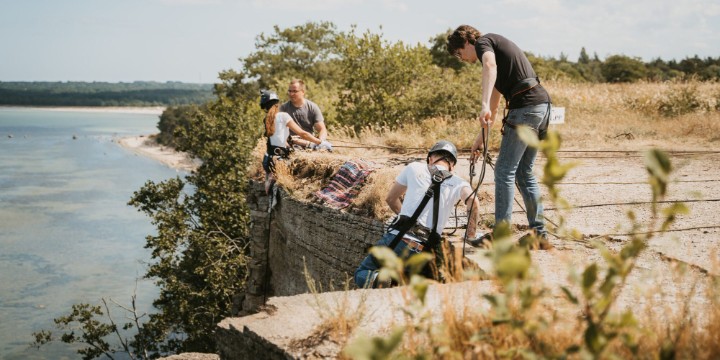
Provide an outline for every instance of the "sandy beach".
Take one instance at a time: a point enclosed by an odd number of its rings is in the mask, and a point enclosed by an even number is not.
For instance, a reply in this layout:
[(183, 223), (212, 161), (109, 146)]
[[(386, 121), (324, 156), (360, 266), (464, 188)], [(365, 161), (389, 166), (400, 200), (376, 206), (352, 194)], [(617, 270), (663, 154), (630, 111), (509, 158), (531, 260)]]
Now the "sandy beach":
[(140, 114), (161, 115), (166, 108), (162, 106), (148, 107), (74, 107), (70, 106), (66, 107), (45, 107), (39, 106), (35, 107), (25, 106), (0, 106), (0, 109), (9, 109), (20, 110), (24, 109), (33, 110), (50, 111), (73, 112), (85, 112), (108, 113)]
[(152, 135), (141, 135), (139, 136), (125, 137), (115, 140), (119, 145), (130, 150), (136, 154), (141, 156), (145, 156), (160, 162), (171, 168), (190, 172), (196, 169), (200, 164), (198, 160), (194, 159), (186, 153), (177, 151), (170, 147), (164, 146), (157, 143)]

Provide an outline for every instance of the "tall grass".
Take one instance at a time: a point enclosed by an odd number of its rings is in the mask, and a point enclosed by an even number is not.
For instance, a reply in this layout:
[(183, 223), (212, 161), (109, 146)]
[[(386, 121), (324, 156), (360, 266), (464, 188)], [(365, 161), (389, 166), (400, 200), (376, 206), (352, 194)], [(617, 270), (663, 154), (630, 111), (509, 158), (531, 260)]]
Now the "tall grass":
[[(548, 81), (543, 84), (552, 97), (554, 106), (566, 107), (566, 124), (551, 126), (563, 136), (565, 149), (615, 149), (619, 147), (629, 150), (645, 148), (650, 144), (667, 144), (669, 148), (695, 148), (709, 144), (720, 148), (720, 83), (710, 82), (683, 82), (612, 84), (586, 84), (566, 82)], [(469, 149), (480, 130), (479, 122), (468, 115), (467, 119), (454, 120), (443, 118), (428, 119), (404, 125), (395, 131), (380, 126), (363, 128), (359, 133), (347, 127), (331, 129), (331, 139), (341, 141), (351, 141), (369, 145), (378, 145), (396, 148), (398, 153), (403, 150), (422, 152), (440, 139), (451, 139), (459, 148)], [(501, 104), (495, 126), (491, 129), (490, 148), (497, 151), (501, 137), (499, 133), (504, 104)]]

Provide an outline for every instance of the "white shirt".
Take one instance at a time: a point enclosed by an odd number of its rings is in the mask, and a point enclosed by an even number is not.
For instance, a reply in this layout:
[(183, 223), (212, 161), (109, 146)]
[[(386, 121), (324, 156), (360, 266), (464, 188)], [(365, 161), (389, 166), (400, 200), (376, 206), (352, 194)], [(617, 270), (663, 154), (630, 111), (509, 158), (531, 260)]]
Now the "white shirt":
[[(412, 216), (422, 200), (428, 187), (432, 184), (431, 175), (426, 163), (414, 162), (405, 167), (396, 179), (397, 183), (407, 187), (404, 200), (401, 208), (400, 215)], [(442, 233), (455, 203), (461, 199), (462, 189), (466, 187), (470, 188), (470, 184), (466, 181), (457, 176), (452, 176), (444, 181), (441, 185), (438, 224), (438, 233)], [(418, 218), (418, 223), (423, 226), (430, 228), (432, 226), (433, 214), (433, 200), (432, 197), (423, 210)]]
[(289, 137), (290, 131), (288, 126), (288, 122), (293, 120), (292, 119), (289, 114), (284, 112), (278, 112), (275, 117), (275, 131), (273, 135), (269, 137), (270, 144), (274, 146), (287, 147), (287, 138)]

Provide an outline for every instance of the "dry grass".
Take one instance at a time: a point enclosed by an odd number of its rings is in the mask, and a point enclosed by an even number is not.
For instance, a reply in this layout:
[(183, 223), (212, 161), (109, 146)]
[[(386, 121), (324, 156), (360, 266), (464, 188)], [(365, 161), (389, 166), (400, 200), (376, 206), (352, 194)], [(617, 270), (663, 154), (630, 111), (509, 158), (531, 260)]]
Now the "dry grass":
[(386, 219), (394, 215), (387, 205), (385, 199), (389, 190), (395, 179), (399, 173), (399, 169), (395, 168), (379, 168), (369, 175), (366, 183), (362, 191), (358, 196), (353, 205), (359, 214), (364, 215), (371, 216), (377, 219)]
[(321, 320), (320, 324), (314, 328), (313, 333), (304, 338), (292, 341), (288, 346), (294, 351), (298, 351), (315, 348), (324, 343), (329, 342), (341, 346), (347, 343), (350, 337), (363, 320), (366, 314), (365, 295), (358, 299), (351, 297), (348, 291), (350, 287), (350, 279), (345, 280), (345, 287), (343, 292), (335, 292), (332, 297), (322, 297), (318, 295), (324, 291), (309, 274), (305, 265), (304, 273), (309, 292), (314, 295), (313, 309)]
[[(616, 148), (634, 150), (652, 145), (672, 149), (706, 148), (707, 144), (720, 149), (720, 113), (717, 109), (720, 99), (720, 83), (685, 83), (588, 84), (577, 84), (557, 82), (548, 82), (545, 86), (550, 91), (554, 104), (566, 107), (566, 124), (555, 127), (562, 134), (566, 145), (564, 149), (587, 149)], [(673, 101), (675, 94), (691, 90), (701, 107), (693, 112), (676, 116), (664, 116), (659, 107)]]
[[(674, 149), (706, 148), (708, 144), (720, 149), (720, 83), (702, 82), (672, 83), (596, 84), (582, 84), (565, 82), (549, 81), (544, 83), (551, 95), (554, 105), (566, 108), (566, 124), (553, 126), (564, 137), (564, 149), (618, 149), (637, 150), (651, 145)], [(450, 139), (461, 149), (469, 149), (480, 130), (479, 122), (471, 119), (454, 121), (442, 118), (437, 118), (406, 125), (394, 131), (381, 127), (367, 127), (358, 133), (349, 128), (333, 129), (331, 138), (336, 144), (353, 145), (347, 141), (368, 146), (380, 146), (394, 148), (393, 152), (402, 154), (422, 153), (439, 139)], [(674, 116), (663, 115), (660, 106), (682, 100), (675, 97), (684, 91), (691, 92), (699, 107), (690, 113)], [(497, 150), (501, 137), (499, 132), (501, 115), (491, 131), (490, 149)], [(363, 153), (363, 149), (352, 149)]]

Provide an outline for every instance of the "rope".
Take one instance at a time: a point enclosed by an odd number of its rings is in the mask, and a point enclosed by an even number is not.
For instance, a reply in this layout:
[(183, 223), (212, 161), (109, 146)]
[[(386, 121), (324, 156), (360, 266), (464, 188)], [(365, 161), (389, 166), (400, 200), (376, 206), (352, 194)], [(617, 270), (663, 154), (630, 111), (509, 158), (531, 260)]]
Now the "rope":
[[(368, 145), (363, 143), (337, 139), (327, 139), (330, 141), (357, 145), (359, 146), (333, 145), (333, 147), (344, 148), (373, 148), (395, 150), (409, 150), (426, 151), (428, 148), (420, 147), (406, 147), (398, 146), (376, 145)], [(641, 152), (645, 150), (558, 150), (557, 153), (637, 153)], [(720, 154), (720, 151), (708, 150), (669, 150), (671, 151), (664, 151), (669, 154), (678, 155), (710, 154)], [(463, 149), (458, 149), (459, 152), (469, 152), (472, 150), (465, 148)], [(596, 158), (594, 157), (581, 157), (584, 158)], [(607, 157), (596, 157), (599, 158), (609, 158)]]
[[(471, 193), (470, 197), (473, 197), (473, 199), (467, 213), (468, 220), (463, 239), (463, 259), (465, 256), (465, 252), (467, 240), (467, 235), (471, 216), (479, 188), (483, 182), (485, 176), (486, 168), (488, 162), (488, 152), (489, 126), (487, 129), (487, 137), (486, 134), (486, 127), (481, 127), (481, 132), (483, 147), (483, 160), (481, 170), (477, 184)], [(472, 181), (475, 175), (475, 161), (478, 159), (473, 159), (470, 166), (469, 173), (471, 188), (472, 186)], [(457, 215), (456, 220), (457, 222)]]
[[(638, 202), (616, 203), (608, 203), (594, 204), (573, 206), (573, 208), (585, 208), (598, 207), (609, 206), (632, 205), (640, 205), (651, 204), (651, 201), (646, 201), (642, 202)], [(716, 202), (720, 201), (720, 199), (700, 199), (696, 200), (670, 200), (658, 201), (655, 203), (661, 204), (684, 203), (709, 202)], [(557, 208), (548, 208), (545, 210), (557, 210)]]

